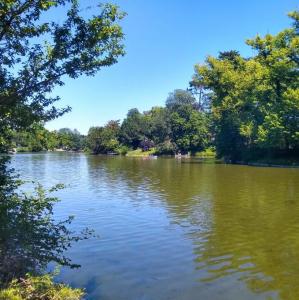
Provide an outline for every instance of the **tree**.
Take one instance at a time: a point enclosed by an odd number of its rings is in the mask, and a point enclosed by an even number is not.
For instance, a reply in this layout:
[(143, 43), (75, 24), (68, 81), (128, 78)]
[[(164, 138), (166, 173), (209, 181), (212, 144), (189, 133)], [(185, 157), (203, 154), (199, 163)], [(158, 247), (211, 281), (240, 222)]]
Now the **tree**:
[(44, 128), (43, 124), (35, 123), (28, 128), (28, 129), (20, 131), (13, 131), (12, 136), (12, 143), (11, 147), (16, 147), (20, 151), (26, 151), (37, 152), (45, 150), (52, 150), (58, 146), (58, 142), (57, 141), (58, 137), (56, 132), (51, 132)]
[[(114, 5), (108, 4), (100, 6), (98, 14), (88, 19), (83, 18), (80, 14), (79, 1), (71, 0), (57, 0), (53, 1), (45, 0), (0, 0), (0, 58), (1, 62), (0, 71), (0, 136), (8, 138), (10, 129), (26, 128), (34, 122), (47, 121), (57, 117), (68, 111), (71, 108), (58, 109), (53, 105), (60, 98), (52, 96), (53, 87), (64, 85), (64, 77), (76, 78), (82, 75), (92, 76), (101, 68), (116, 63), (118, 57), (124, 55), (124, 48), (121, 42), (123, 38), (123, 33), (118, 23), (125, 15)], [(54, 21), (44, 22), (41, 16), (48, 11), (56, 9), (64, 5), (67, 10), (67, 15), (64, 21), (60, 24)]]
[(149, 127), (147, 121), (147, 120), (144, 115), (139, 112), (137, 108), (129, 110), (129, 111), (121, 126), (121, 131), (120, 133), (122, 142), (129, 147), (131, 147), (134, 149), (138, 148), (143, 140), (145, 139), (148, 133)]
[(83, 147), (84, 142), (84, 138), (77, 129), (72, 130), (68, 128), (63, 128), (58, 130), (57, 134), (58, 144), (57, 146), (62, 149), (68, 150), (72, 150), (77, 151), (82, 149)]
[(185, 105), (189, 105), (194, 107), (195, 109), (197, 106), (196, 100), (195, 98), (190, 92), (185, 90), (177, 89), (178, 90), (174, 90), (174, 92), (170, 93), (166, 101), (166, 108), (173, 111), (174, 110), (175, 110), (180, 106)]
[(196, 66), (192, 84), (201, 88), (209, 95), (214, 126), (215, 141), (218, 155), (226, 157), (232, 161), (252, 159), (256, 157), (284, 155), (299, 155), (299, 66), (299, 62), (298, 11), (290, 14), (294, 21), (293, 27), (285, 30), (273, 36), (269, 34), (263, 38), (259, 36), (246, 42), (256, 51), (256, 55), (250, 58), (243, 58), (235, 51), (221, 52), (218, 57), (208, 57), (205, 64)]
[(197, 151), (203, 150), (207, 144), (208, 140), (208, 123), (204, 112), (199, 111), (199, 107), (194, 96), (189, 91), (181, 90), (176, 90), (170, 94), (166, 101), (166, 107), (170, 132), (170, 139), (174, 146), (174, 150), (186, 153), (190, 151), (194, 154)]
[[(108, 4), (99, 7), (98, 14), (87, 19), (80, 15), (79, 1), (73, 0), (0, 0), (0, 145), (2, 149), (7, 147), (12, 130), (28, 129), (32, 124), (51, 120), (67, 112), (70, 108), (58, 109), (54, 105), (59, 98), (52, 95), (53, 89), (57, 86), (63, 85), (65, 77), (76, 78), (82, 75), (92, 76), (103, 67), (109, 66), (117, 62), (118, 57), (124, 55), (123, 36), (122, 30), (118, 23), (125, 15), (114, 5)], [(57, 262), (64, 265), (72, 265), (68, 258), (63, 253), (73, 242), (81, 238), (71, 233), (66, 226), (72, 219), (56, 223), (52, 216), (55, 198), (48, 197), (44, 191), (38, 186), (34, 195), (30, 196), (19, 192), (19, 184), (7, 168), (7, 161), (1, 160), (0, 165), (0, 257), (0, 281), (4, 282), (14, 276), (19, 277), (30, 271), (38, 271), (42, 269), (51, 261)], [(63, 6), (67, 11), (65, 19), (61, 24), (52, 20), (48, 22), (43, 21), (43, 16), (47, 11), (56, 9)]]
[(257, 144), (262, 147), (269, 147), (284, 150), (299, 149), (299, 67), (299, 58), (298, 12), (294, 12), (290, 14), (294, 21), (293, 27), (282, 31), (275, 36), (267, 35), (263, 38), (257, 37), (247, 41), (247, 44), (257, 51), (257, 55), (254, 60), (263, 66), (267, 75), (267, 82), (269, 86), (267, 93), (263, 98), (268, 100), (267, 107), (263, 102), (264, 122), (258, 125), (257, 134)]
[(207, 146), (208, 142), (208, 126), (207, 119), (204, 113), (196, 111), (191, 105), (183, 105), (176, 110), (178, 111), (171, 112), (170, 117), (170, 124), (171, 132), (170, 136), (171, 138), (171, 142), (174, 143), (176, 150), (185, 153), (191, 151), (192, 155), (197, 151), (201, 151)]
[[(76, 235), (66, 227), (72, 221), (73, 216), (63, 221), (56, 221), (52, 218), (54, 205), (58, 200), (57, 198), (48, 196), (47, 192), (39, 185), (37, 185), (33, 194), (23, 193), (18, 190), (22, 182), (16, 178), (3, 161), (8, 159), (2, 159), (0, 166), (0, 262), (0, 285), (9, 281), (14, 277), (23, 276), (28, 272), (36, 273), (44, 269), (49, 262), (55, 262), (59, 264), (74, 267), (78, 267), (78, 265), (74, 264), (62, 253), (69, 248), (72, 242), (88, 237), (92, 232), (84, 230), (81, 235)], [(48, 191), (51, 193), (63, 187), (58, 185)]]
[(98, 153), (106, 154), (110, 152), (116, 152), (120, 144), (119, 143), (119, 136), (120, 128), (118, 119), (117, 121), (112, 120), (107, 123), (104, 127), (91, 127), (89, 130), (87, 137), (87, 144), (89, 149), (95, 154), (100, 154)]
[(156, 145), (164, 142), (165, 141), (170, 139), (170, 135), (169, 116), (167, 109), (163, 107), (153, 107), (150, 111), (146, 113), (146, 118), (147, 116), (149, 127), (149, 137)]

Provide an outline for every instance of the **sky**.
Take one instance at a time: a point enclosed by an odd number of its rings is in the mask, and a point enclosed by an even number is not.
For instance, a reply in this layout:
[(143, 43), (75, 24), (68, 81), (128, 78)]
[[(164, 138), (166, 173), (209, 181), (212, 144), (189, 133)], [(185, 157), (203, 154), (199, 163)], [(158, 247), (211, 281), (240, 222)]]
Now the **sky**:
[[(57, 119), (46, 124), (47, 129), (53, 130), (66, 127), (79, 130), (82, 134), (86, 134), (91, 126), (102, 126), (110, 120), (122, 120), (130, 108), (138, 108), (141, 112), (149, 109), (153, 106), (162, 106), (170, 92), (176, 89), (186, 89), (193, 74), (194, 64), (203, 63), (207, 55), (217, 55), (219, 51), (232, 50), (237, 50), (246, 57), (253, 55), (251, 48), (245, 44), (245, 40), (257, 35), (274, 34), (290, 26), (290, 20), (287, 16), (288, 12), (299, 8), (298, 0), (127, 0), (117, 0), (112, 2), (116, 4), (128, 15), (120, 22), (126, 37), (124, 41), (126, 55), (120, 58), (117, 64), (100, 70), (93, 78), (84, 76), (77, 79), (66, 79), (64, 87), (56, 88), (54, 94), (60, 96), (62, 100), (57, 103), (57, 107), (72, 106), (72, 111)], [(81, 0), (82, 5), (91, 6), (96, 10), (97, 0)], [(54, 17), (58, 20), (63, 19), (63, 11), (56, 11)]]

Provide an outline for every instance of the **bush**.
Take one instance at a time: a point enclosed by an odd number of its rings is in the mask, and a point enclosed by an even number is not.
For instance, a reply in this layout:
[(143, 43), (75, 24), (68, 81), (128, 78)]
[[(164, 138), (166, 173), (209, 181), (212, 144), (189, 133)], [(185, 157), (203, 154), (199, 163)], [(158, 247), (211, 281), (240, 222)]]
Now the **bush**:
[(215, 158), (216, 156), (216, 152), (215, 147), (209, 147), (202, 151), (196, 153), (195, 155), (196, 157), (207, 158)]
[(82, 299), (84, 294), (83, 290), (79, 289), (75, 289), (63, 284), (54, 283), (52, 276), (48, 275), (46, 275), (35, 277), (28, 275), (23, 279), (17, 280), (13, 280), (8, 286), (8, 287), (0, 291), (0, 300), (78, 300)]
[(146, 151), (141, 150), (143, 149), (137, 148), (139, 149), (129, 151), (126, 155), (126, 156), (131, 157), (147, 157), (152, 155), (155, 154), (156, 151), (155, 148), (150, 149), (152, 150)]
[[(86, 229), (79, 235), (69, 230), (68, 226), (74, 218), (70, 217), (65, 220), (56, 221), (53, 216), (54, 204), (59, 201), (56, 197), (52, 197), (38, 184), (32, 194), (19, 192), (21, 182), (14, 177), (12, 171), (7, 168), (7, 158), (0, 159), (0, 285), (4, 285), (9, 282), (14, 278), (21, 278), (27, 273), (39, 274), (47, 266), (49, 262), (54, 262), (58, 264), (73, 267), (80, 267), (72, 263), (70, 259), (64, 255), (64, 251), (71, 247), (72, 243), (89, 237), (92, 232)], [(50, 193), (59, 190), (62, 186), (58, 185), (49, 190)]]
[(17, 147), (17, 152), (21, 153), (26, 152), (31, 152), (31, 149), (28, 147), (19, 147), (18, 149)]
[(140, 146), (143, 152), (144, 151), (150, 151), (154, 146), (154, 142), (151, 140), (146, 138), (142, 140), (140, 144)]
[(166, 142), (161, 143), (156, 146), (156, 149), (155, 154), (160, 155), (174, 155), (176, 151), (176, 148), (174, 144), (173, 143), (169, 141), (164, 141)]
[(120, 145), (116, 150), (116, 153), (120, 155), (126, 155), (128, 153), (129, 149), (128, 147), (124, 145)]

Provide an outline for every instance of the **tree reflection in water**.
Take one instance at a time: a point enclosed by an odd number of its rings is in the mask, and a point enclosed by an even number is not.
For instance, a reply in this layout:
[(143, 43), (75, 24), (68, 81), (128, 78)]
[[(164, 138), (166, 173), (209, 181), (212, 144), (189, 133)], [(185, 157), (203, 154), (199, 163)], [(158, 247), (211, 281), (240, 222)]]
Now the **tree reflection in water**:
[[(243, 281), (251, 291), (258, 294), (269, 292), (271, 297), (278, 297), (282, 299), (299, 299), (299, 197), (298, 170), (205, 164), (199, 162), (177, 161), (166, 159), (154, 161), (144, 161), (136, 159), (117, 159), (101, 159), (100, 164), (104, 171), (105, 176), (110, 176), (109, 182), (125, 182), (132, 193), (137, 193), (141, 185), (161, 195), (151, 201), (163, 201), (162, 205), (166, 207), (173, 221), (187, 228), (186, 235), (192, 242), (194, 246), (195, 264), (200, 282), (212, 282), (226, 278), (233, 281), (238, 280)], [(97, 169), (99, 165), (98, 158), (93, 158), (88, 160), (90, 170)], [(90, 180), (95, 180), (95, 176), (91, 176)], [(104, 174), (99, 173), (99, 178)], [(97, 186), (91, 183), (91, 187)]]

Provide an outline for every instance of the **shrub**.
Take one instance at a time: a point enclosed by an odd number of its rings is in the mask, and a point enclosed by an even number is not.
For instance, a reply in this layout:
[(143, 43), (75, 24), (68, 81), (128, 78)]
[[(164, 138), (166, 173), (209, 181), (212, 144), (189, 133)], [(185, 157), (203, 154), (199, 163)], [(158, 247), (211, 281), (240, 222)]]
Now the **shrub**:
[(121, 155), (126, 155), (128, 153), (129, 149), (128, 147), (124, 145), (120, 145), (116, 150), (116, 154), (117, 153)]
[(169, 141), (164, 141), (166, 142), (161, 143), (156, 146), (156, 149), (155, 154), (162, 155), (174, 155), (176, 151), (176, 147), (173, 143)]
[(54, 283), (51, 275), (47, 274), (42, 276), (34, 277), (27, 274), (24, 279), (14, 280), (8, 285), (8, 287), (0, 291), (0, 300), (78, 300), (82, 299), (84, 294), (83, 290), (79, 289), (75, 289), (63, 284)]
[[(72, 222), (73, 217), (58, 221), (54, 219), (53, 214), (54, 204), (59, 201), (56, 197), (52, 197), (38, 184), (32, 194), (20, 192), (20, 181), (14, 177), (12, 171), (7, 168), (7, 158), (5, 159), (0, 159), (0, 285), (4, 285), (9, 282), (14, 278), (21, 278), (27, 273), (31, 273), (38, 274), (45, 269), (49, 262), (54, 262), (58, 264), (73, 267), (78, 267), (78, 265), (72, 263), (70, 259), (64, 255), (64, 251), (71, 247), (72, 243), (89, 237), (92, 232), (87, 229), (83, 230), (79, 235), (69, 230), (68, 225)], [(48, 191), (51, 193), (59, 190), (62, 186), (58, 185)]]

